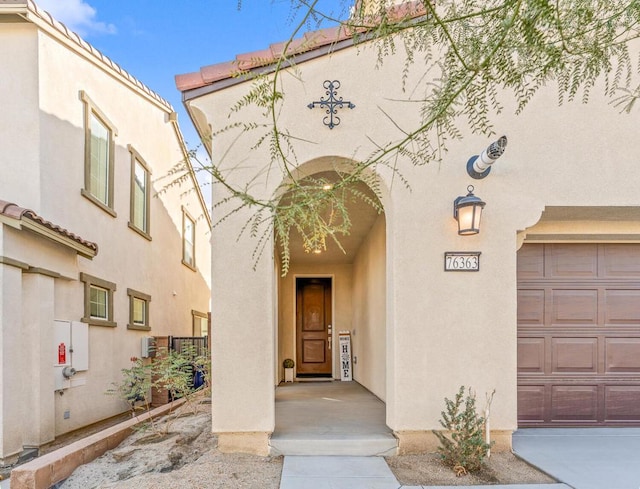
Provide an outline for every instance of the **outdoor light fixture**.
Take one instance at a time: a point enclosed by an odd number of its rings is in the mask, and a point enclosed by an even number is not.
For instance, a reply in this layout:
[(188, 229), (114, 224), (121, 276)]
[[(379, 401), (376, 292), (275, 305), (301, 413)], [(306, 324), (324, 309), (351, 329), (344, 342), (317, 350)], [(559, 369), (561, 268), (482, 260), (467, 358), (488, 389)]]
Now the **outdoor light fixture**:
[(458, 223), (458, 235), (472, 235), (480, 233), (480, 222), (483, 208), (487, 204), (473, 194), (474, 186), (470, 184), (467, 188), (468, 194), (464, 196), (457, 197), (454, 202), (454, 217)]
[(475, 179), (482, 179), (489, 175), (491, 169), (491, 165), (504, 153), (507, 143), (507, 137), (504, 135), (494, 142), (485, 150), (479, 155), (475, 155), (468, 160), (466, 168), (469, 175)]

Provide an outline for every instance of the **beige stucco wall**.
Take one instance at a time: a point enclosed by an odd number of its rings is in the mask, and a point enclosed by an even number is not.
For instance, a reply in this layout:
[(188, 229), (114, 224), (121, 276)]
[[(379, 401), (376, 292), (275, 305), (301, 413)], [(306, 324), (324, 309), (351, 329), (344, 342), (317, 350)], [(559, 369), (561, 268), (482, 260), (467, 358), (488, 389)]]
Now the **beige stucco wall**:
[[(12, 401), (16, 393), (21, 391), (23, 385), (21, 376), (16, 374), (16, 367), (21, 366), (21, 354), (20, 349), (15, 347), (22, 342), (20, 329), (15, 326), (22, 323), (22, 309), (14, 305), (19, 302), (22, 288), (22, 274), (20, 269), (4, 264), (0, 264), (0, 333), (2, 340), (0, 344), (0, 374), (2, 381), (0, 385), (0, 445), (0, 452), (3, 456), (14, 455), (18, 447), (22, 448), (22, 435), (20, 431), (15, 429), (16, 420), (20, 420), (23, 410), (23, 406)], [(2, 226), (0, 226), (0, 251), (4, 249), (5, 234)]]
[[(0, 118), (0, 132), (8, 136), (0, 151), (3, 177), (0, 181), (0, 198), (24, 207), (100, 246), (98, 255), (91, 261), (60, 245), (28, 232), (3, 226), (4, 240), (0, 255), (57, 274), (61, 277), (28, 276), (18, 288), (23, 293), (9, 302), (8, 289), (15, 292), (11, 282), (18, 268), (4, 266), (3, 302), (10, 308), (1, 310), (0, 322), (23, 323), (23, 338), (32, 336), (36, 346), (26, 340), (15, 344), (6, 328), (1, 342), (37, 362), (25, 370), (34, 386), (24, 390), (24, 399), (12, 392), (11, 403), (3, 397), (2, 422), (14, 431), (3, 434), (3, 440), (14, 438), (12, 447), (0, 453), (0, 459), (22, 449), (23, 444), (39, 445), (55, 436), (127, 410), (127, 404), (105, 393), (134, 356), (140, 356), (142, 336), (192, 336), (192, 311), (210, 312), (211, 255), (209, 226), (204, 216), (205, 211), (190, 181), (159, 194), (170, 180), (166, 173), (184, 158), (178, 134), (171, 120), (172, 111), (130, 86), (86, 52), (27, 24), (0, 23), (0, 74), (9, 84), (0, 96), (3, 112)], [(75, 375), (86, 382), (54, 394), (51, 381), (53, 346), (51, 329), (55, 320), (79, 321), (84, 315), (84, 287), (79, 280), (81, 271), (116, 284), (113, 313), (117, 328), (89, 326), (89, 370)], [(116, 127), (114, 170), (114, 210), (118, 216), (112, 217), (79, 193), (84, 186), (84, 106), (78, 94), (82, 89)], [(150, 241), (129, 228), (131, 155), (128, 144), (141, 155), (151, 170)], [(151, 295), (149, 310), (151, 331), (129, 331), (129, 301), (127, 287)], [(182, 208), (196, 220), (196, 271), (182, 264)], [(21, 432), (22, 420), (13, 407), (35, 403), (42, 408), (31, 412), (34, 424), (29, 435)], [(7, 362), (2, 374), (3, 396), (8, 394), (8, 379), (17, 368)], [(21, 319), (15, 308), (29, 312)], [(71, 415), (64, 420), (65, 410)]]
[[(506, 100), (504, 113), (495, 117), (495, 132), (509, 135), (508, 149), (485, 180), (472, 180), (465, 171), (466, 160), (484, 150), (493, 138), (466, 132), (463, 141), (450, 141), (442, 162), (415, 167), (400, 156), (397, 166), (411, 185), (411, 192), (398, 183), (390, 170), (379, 166), (376, 170), (389, 192), (384, 198), (386, 225), (386, 384), (387, 424), (396, 431), (425, 433), (437, 427), (445, 397), (453, 397), (460, 385), (472, 386), (481, 401), (485, 393), (495, 389), (491, 426), (507, 433), (516, 428), (517, 395), (516, 390), (516, 253), (520, 243), (518, 233), (535, 224), (546, 206), (637, 206), (637, 157), (640, 147), (636, 132), (640, 122), (638, 111), (622, 115), (594, 88), (589, 104), (572, 103), (559, 107), (553, 87), (541, 91), (521, 116), (514, 116), (514, 105)], [(388, 116), (408, 130), (418, 122), (418, 105), (400, 101), (419, 100), (429, 88), (418, 65), (409, 72), (406, 91), (402, 91), (402, 55), (388, 59), (378, 68), (374, 50), (362, 48), (342, 51), (297, 65), (297, 77), (281, 76), (279, 87), (287, 94), (278, 115), (280, 125), (302, 141), (296, 149), (300, 164), (327, 155), (339, 155), (356, 160), (367, 157), (375, 148), (401, 135)], [(231, 183), (244, 184), (257, 174), (269, 157), (267, 148), (252, 149), (253, 137), (230, 131), (215, 138), (213, 157), (225, 169), (242, 166), (229, 175)], [(251, 109), (228, 116), (230, 109), (250, 86), (241, 84), (205, 95), (189, 102), (205, 114), (214, 131), (236, 121), (260, 120), (260, 111)], [(234, 246), (233, 260), (214, 260), (217, 280), (231, 280), (250, 258), (253, 244), (247, 237), (235, 242), (245, 213), (214, 230), (219, 246)], [(465, 194), (468, 184), (475, 185), (475, 193), (487, 203), (479, 236), (458, 237), (452, 211), (454, 198)], [(323, 110), (309, 110), (306, 105), (324, 95), (322, 83), (328, 79), (341, 81), (339, 96), (356, 104), (355, 110), (340, 110), (341, 124), (332, 130), (322, 125)], [(444, 272), (445, 251), (481, 251), (479, 272)], [(271, 398), (249, 395), (266, 380), (258, 375), (241, 386), (257, 410), (272, 409)], [(267, 303), (265, 309), (243, 309), (234, 319), (237, 327), (253, 324), (271, 312)], [(270, 195), (280, 181), (274, 170), (254, 187), (260, 195)], [(262, 281), (261, 272), (272, 273), (273, 267), (267, 266), (241, 276), (242, 284)], [(225, 424), (250, 430), (252, 426), (230, 412)], [(244, 346), (220, 337), (221, 344), (241, 355)], [(260, 330), (260, 341), (277, 338), (274, 325), (269, 335)], [(228, 368), (215, 373), (225, 379), (230, 373)], [(231, 307), (233, 303), (220, 300), (219, 308)], [(273, 342), (261, 346), (268, 351)], [(271, 265), (271, 256), (262, 257)]]
[(353, 296), (352, 349), (354, 379), (360, 383), (381, 399), (385, 401), (386, 395), (386, 248), (386, 231), (384, 215), (380, 215), (360, 248), (354, 261), (353, 272), (354, 291)]
[[(37, 112), (38, 92), (37, 36), (35, 26), (26, 24), (3, 24), (0, 30), (0, 59), (3, 63), (0, 71), (10, 70), (13, 76), (3, 76), (3, 87), (0, 91), (0, 104), (5, 115), (0, 118), (0, 134), (2, 134), (2, 183), (5, 195), (0, 198), (11, 201), (21, 199), (27, 205), (39, 206), (41, 201), (39, 192), (40, 170), (38, 163), (40, 148), (38, 144), (33, 144), (34, 140), (38, 140), (40, 131)], [(29, 188), (22, 185), (24, 181), (34, 182)], [(24, 162), (20, 166), (17, 162)]]

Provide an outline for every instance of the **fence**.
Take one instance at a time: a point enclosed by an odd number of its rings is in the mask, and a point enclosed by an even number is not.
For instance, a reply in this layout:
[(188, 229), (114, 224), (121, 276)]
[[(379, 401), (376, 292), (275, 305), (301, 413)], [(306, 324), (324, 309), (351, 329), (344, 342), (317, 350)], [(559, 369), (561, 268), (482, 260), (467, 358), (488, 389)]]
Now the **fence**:
[[(208, 337), (187, 337), (169, 336), (167, 337), (156, 337), (156, 347), (160, 350), (165, 347), (167, 350), (190, 355), (193, 361), (198, 357), (208, 357)], [(158, 389), (154, 388), (152, 391), (152, 403), (154, 406), (164, 404), (174, 399), (165, 389)], [(204, 380), (201, 372), (191, 367), (194, 388), (198, 388), (202, 385)]]
[(205, 356), (208, 350), (208, 336), (198, 337), (186, 337), (168, 336), (168, 346), (169, 350), (173, 350), (179, 353), (191, 352), (193, 354), (194, 358), (198, 356)]

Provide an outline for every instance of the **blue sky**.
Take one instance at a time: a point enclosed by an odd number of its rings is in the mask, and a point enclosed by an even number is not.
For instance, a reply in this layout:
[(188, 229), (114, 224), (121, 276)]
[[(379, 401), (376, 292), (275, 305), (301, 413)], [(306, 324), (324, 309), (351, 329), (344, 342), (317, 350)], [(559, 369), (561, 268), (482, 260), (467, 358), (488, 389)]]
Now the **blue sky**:
[[(241, 0), (241, 9), (238, 0), (128, 0), (34, 0), (39, 5), (171, 103), (179, 114), (179, 120), (188, 145), (193, 148), (199, 141), (183, 108), (180, 95), (175, 86), (173, 75), (196, 71), (202, 66), (230, 60), (237, 54), (262, 49), (272, 43), (287, 40), (295, 24), (296, 12), (291, 9), (291, 0)], [(345, 18), (349, 4), (349, 0), (318, 0), (319, 9)], [(308, 29), (315, 29), (318, 25), (308, 24)]]

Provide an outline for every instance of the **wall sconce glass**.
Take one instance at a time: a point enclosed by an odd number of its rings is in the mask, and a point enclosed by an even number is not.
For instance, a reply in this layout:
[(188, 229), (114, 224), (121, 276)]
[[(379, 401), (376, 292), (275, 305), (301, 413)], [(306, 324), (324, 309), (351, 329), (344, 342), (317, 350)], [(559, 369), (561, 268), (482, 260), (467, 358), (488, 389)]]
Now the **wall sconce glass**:
[(474, 186), (470, 184), (467, 188), (468, 194), (464, 196), (457, 197), (454, 202), (454, 217), (458, 223), (458, 235), (472, 235), (480, 233), (480, 223), (483, 207), (487, 204), (473, 194)]

